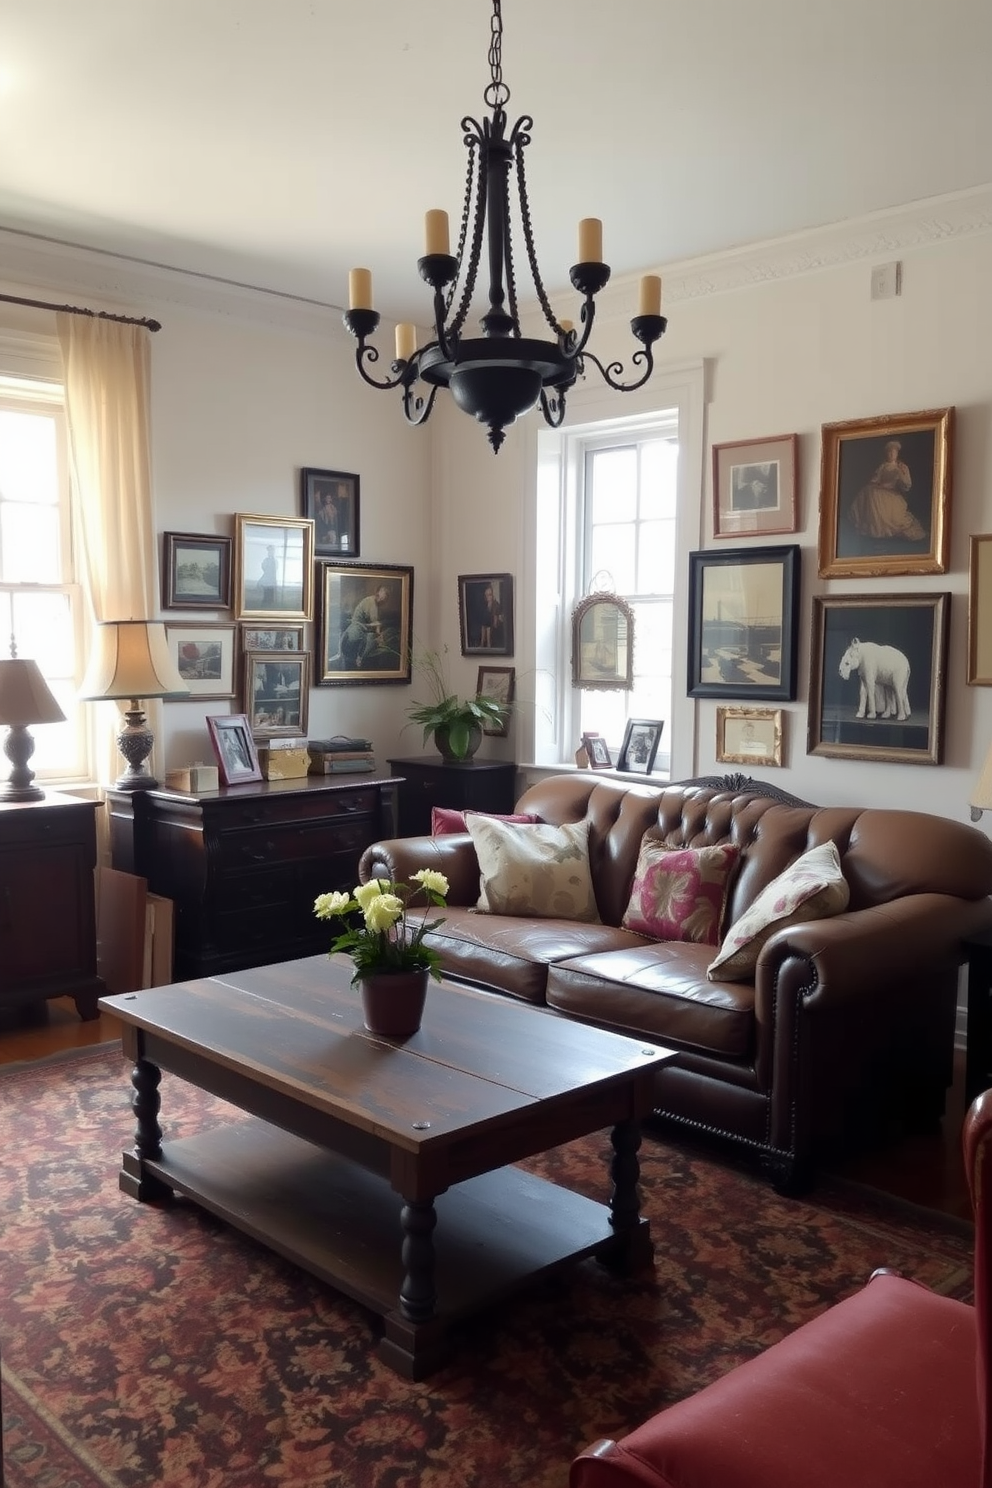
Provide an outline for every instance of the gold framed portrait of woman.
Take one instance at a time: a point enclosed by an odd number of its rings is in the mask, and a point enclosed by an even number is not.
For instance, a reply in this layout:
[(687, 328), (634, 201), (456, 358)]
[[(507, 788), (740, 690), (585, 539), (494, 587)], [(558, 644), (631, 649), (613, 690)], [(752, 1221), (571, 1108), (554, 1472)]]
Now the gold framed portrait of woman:
[(948, 565), (953, 421), (953, 407), (822, 425), (819, 572), (820, 577), (900, 576), (945, 573)]

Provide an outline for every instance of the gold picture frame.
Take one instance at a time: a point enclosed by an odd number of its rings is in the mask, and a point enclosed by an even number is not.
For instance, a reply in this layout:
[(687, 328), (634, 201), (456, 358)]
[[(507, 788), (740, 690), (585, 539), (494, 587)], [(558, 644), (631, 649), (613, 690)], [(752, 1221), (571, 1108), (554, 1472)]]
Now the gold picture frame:
[(797, 530), (798, 435), (790, 434), (763, 439), (714, 444), (713, 451), (714, 538), (721, 538), (792, 533)]
[(781, 766), (783, 762), (783, 713), (781, 709), (767, 709), (746, 707), (718, 706), (716, 711), (717, 727), (716, 759), (721, 762), (754, 765)]
[(235, 518), (235, 615), (238, 620), (279, 621), (309, 621), (313, 618), (314, 524), (313, 519), (237, 514)]
[(970, 538), (970, 576), (968, 608), (967, 684), (972, 685), (992, 686), (992, 534), (978, 534)]
[(822, 425), (820, 522), (818, 549), (820, 577), (882, 577), (946, 573), (948, 565), (954, 407)]

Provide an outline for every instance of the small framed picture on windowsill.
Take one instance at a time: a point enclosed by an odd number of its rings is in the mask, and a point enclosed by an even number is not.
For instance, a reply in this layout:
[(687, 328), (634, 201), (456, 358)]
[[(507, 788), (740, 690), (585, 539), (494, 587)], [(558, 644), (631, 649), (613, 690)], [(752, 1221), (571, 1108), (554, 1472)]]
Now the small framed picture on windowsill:
[(606, 740), (599, 734), (595, 732), (583, 732), (582, 737), (582, 744), (579, 754), (585, 753), (586, 767), (593, 769), (612, 769), (612, 761)]

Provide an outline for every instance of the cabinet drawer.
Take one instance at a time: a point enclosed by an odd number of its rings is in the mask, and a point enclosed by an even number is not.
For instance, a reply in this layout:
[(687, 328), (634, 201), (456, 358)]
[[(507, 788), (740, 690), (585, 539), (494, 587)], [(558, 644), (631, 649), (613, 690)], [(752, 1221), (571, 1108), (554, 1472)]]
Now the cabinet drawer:
[(338, 818), (333, 822), (274, 824), (268, 827), (226, 831), (219, 834), (220, 855), (226, 874), (264, 866), (273, 867), (310, 858), (324, 858), (343, 851), (359, 853), (374, 839), (374, 819), (370, 814), (351, 818)]
[(379, 796), (375, 789), (363, 789), (319, 792), (289, 796), (255, 797), (241, 801), (225, 801), (204, 806), (204, 817), (218, 830), (226, 834), (230, 830), (325, 823), (329, 826), (359, 816), (376, 817)]

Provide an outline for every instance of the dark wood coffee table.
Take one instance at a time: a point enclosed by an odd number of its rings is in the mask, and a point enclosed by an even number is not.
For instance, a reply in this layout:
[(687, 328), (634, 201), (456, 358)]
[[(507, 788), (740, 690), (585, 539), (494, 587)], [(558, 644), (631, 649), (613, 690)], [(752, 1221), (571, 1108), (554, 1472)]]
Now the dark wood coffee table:
[[(156, 1200), (178, 1191), (384, 1317), (379, 1357), (408, 1378), (422, 1379), (448, 1357), (452, 1325), (530, 1280), (590, 1254), (621, 1272), (651, 1264), (653, 1251), (637, 1193), (640, 1120), (651, 1110), (654, 1075), (671, 1053), (494, 995), (431, 982), (422, 1030), (404, 1042), (387, 1040), (365, 1032), (348, 959), (319, 956), (100, 1000), (100, 1007), (123, 1022), (123, 1051), (134, 1060), (132, 1105), (137, 1119), (136, 1146), (122, 1156), (121, 1189), (138, 1200)], [(612, 1200), (605, 1206), (508, 1165), (607, 1126), (612, 1128)], [(164, 1069), (250, 1113), (208, 1133), (176, 1141), (161, 1140), (159, 1082)]]

